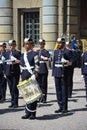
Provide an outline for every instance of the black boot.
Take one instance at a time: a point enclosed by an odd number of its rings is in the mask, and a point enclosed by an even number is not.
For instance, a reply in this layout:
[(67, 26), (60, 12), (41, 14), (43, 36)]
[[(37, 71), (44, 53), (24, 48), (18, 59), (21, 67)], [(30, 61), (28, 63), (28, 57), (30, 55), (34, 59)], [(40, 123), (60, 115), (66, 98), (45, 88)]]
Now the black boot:
[(31, 120), (36, 119), (36, 112), (32, 112), (30, 117), (28, 118)]
[(12, 104), (8, 107), (11, 108), (15, 105), (13, 104)]
[(60, 107), (58, 110), (55, 110), (55, 113), (59, 113), (63, 111), (62, 110)]
[(20, 118), (24, 119), (27, 119), (32, 115), (28, 114), (26, 114)]

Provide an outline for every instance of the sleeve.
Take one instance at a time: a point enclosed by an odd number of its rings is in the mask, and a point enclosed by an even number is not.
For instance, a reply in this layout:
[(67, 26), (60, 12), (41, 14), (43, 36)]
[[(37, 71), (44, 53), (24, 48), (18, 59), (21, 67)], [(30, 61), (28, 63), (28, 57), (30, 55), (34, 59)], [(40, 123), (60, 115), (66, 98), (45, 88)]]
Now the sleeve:
[(46, 57), (49, 58), (50, 58), (50, 55), (49, 50), (48, 52), (45, 48), (44, 51), (43, 50), (41, 55)]
[(39, 73), (39, 57), (37, 53), (36, 53), (34, 57), (35, 68), (34, 73)]
[(21, 53), (22, 52), (18, 51), (18, 59), (21, 60)]
[(55, 50), (54, 52), (53, 61), (52, 72), (52, 76), (54, 76), (54, 72), (55, 66)]

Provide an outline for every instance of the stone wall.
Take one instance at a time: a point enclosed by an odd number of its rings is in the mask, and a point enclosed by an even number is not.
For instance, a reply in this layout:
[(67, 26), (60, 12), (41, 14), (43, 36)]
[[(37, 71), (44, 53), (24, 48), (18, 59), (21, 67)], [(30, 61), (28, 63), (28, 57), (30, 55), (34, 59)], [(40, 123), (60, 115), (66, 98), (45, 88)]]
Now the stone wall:
[(67, 32), (69, 32), (69, 34), (75, 34), (77, 38), (78, 37), (79, 37), (80, 34), (79, 33), (80, 31), (79, 30), (80, 22), (79, 24), (80, 16), (80, 0), (67, 0)]

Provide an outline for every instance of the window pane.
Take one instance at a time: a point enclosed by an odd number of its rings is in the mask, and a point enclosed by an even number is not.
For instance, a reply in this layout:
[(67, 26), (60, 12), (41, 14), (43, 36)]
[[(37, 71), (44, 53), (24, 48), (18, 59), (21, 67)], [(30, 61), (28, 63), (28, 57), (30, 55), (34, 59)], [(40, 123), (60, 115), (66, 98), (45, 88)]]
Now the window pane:
[(30, 34), (31, 38), (33, 38), (33, 39), (36, 45), (37, 43), (38, 45), (39, 35), (39, 13), (37, 12), (32, 12), (28, 13), (25, 13), (25, 38), (27, 35), (27, 38)]

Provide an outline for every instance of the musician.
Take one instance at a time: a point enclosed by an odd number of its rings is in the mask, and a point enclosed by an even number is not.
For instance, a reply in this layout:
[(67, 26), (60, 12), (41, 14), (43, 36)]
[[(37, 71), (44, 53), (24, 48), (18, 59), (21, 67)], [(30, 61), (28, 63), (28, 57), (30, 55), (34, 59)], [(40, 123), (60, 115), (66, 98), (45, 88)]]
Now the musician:
[(69, 72), (68, 68), (71, 64), (72, 66), (71, 55), (72, 55), (70, 51), (67, 50), (66, 52), (65, 45), (65, 40), (64, 38), (60, 38), (58, 39), (59, 47), (58, 45), (58, 50), (55, 50), (54, 53), (53, 64), (52, 75), (54, 76), (55, 82), (56, 92), (57, 98), (57, 102), (59, 106), (59, 109), (54, 112), (56, 113), (60, 113), (58, 112), (66, 113), (68, 110), (68, 82), (67, 84), (68, 80), (68, 76), (69, 78), (68, 72)]
[(9, 86), (11, 97), (11, 106), (10, 104), (9, 108), (17, 108), (18, 106), (18, 100), (19, 92), (17, 86), (18, 82), (19, 84), (20, 72), (20, 66), (19, 68), (20, 62), (21, 52), (20, 51), (16, 49), (16, 41), (14, 40), (9, 40), (9, 51), (6, 52), (5, 56), (7, 63), (6, 61), (5, 72), (7, 79), (7, 81)]
[(74, 65), (77, 58), (75, 54), (74, 55), (75, 51), (71, 49), (71, 44), (70, 46), (71, 42), (69, 41), (67, 41), (65, 47), (66, 52), (69, 58), (69, 54), (72, 54), (72, 65), (68, 66), (68, 76), (69, 74), (68, 79), (68, 83), (67, 81), (68, 87), (68, 97), (71, 98), (72, 97), (73, 83), (73, 79), (74, 69)]
[(39, 75), (39, 79), (38, 77), (39, 81), (39, 84), (42, 90), (43, 95), (41, 101), (41, 102), (46, 103), (47, 99), (47, 90), (48, 86), (47, 88), (48, 84), (47, 82), (48, 78), (48, 70), (47, 66), (46, 61), (49, 61), (50, 60), (50, 56), (49, 51), (48, 52), (45, 48), (45, 40), (44, 39), (40, 39), (39, 41), (40, 47), (41, 48), (37, 51), (39, 56), (40, 70)]
[(3, 102), (4, 101), (3, 88), (4, 78), (3, 67), (2, 54), (2, 49), (3, 43), (0, 43), (0, 102)]
[[(85, 86), (86, 90), (86, 103), (87, 101), (87, 51), (85, 51), (82, 56), (82, 67), (81, 68), (82, 74), (84, 77)], [(85, 106), (87, 107), (87, 102)]]
[(3, 83), (2, 88), (2, 93), (3, 101), (2, 99), (3, 103), (6, 99), (6, 95), (7, 83), (5, 72), (5, 62), (4, 64), (5, 58), (6, 48), (6, 44), (7, 43), (3, 42), (1, 48), (2, 48), (1, 53), (1, 59), (3, 63), (3, 74), (4, 76), (2, 80), (2, 85)]
[[(24, 41), (24, 45), (25, 51), (22, 55), (21, 60), (21, 66), (22, 70), (21, 74), (22, 80), (23, 81), (30, 78), (30, 76), (33, 80), (38, 77), (39, 67), (39, 61), (38, 54), (35, 52), (34, 52), (32, 48), (33, 48), (32, 44), (33, 46), (33, 40), (30, 38), (25, 38)], [(25, 111), (26, 114), (23, 116), (22, 115), (22, 119), (35, 119), (36, 117), (36, 113), (37, 101), (35, 101), (32, 103), (26, 104)]]

